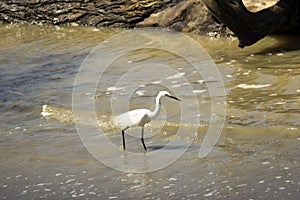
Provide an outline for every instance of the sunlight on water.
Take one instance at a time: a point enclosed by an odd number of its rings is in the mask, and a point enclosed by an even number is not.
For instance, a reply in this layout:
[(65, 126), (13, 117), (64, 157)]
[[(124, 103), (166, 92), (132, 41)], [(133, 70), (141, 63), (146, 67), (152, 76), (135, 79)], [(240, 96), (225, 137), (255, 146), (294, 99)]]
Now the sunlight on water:
[[(115, 116), (110, 115), (106, 115), (102, 113), (97, 113), (96, 116), (97, 116), (96, 120), (94, 119), (87, 119), (85, 114), (83, 110), (82, 113), (82, 118), (78, 119), (76, 123), (80, 123), (87, 126), (91, 126), (108, 131), (107, 134), (111, 134), (115, 131), (119, 129), (119, 127), (115, 124), (114, 119)], [(74, 122), (73, 114), (71, 109), (60, 107), (48, 105), (43, 105), (42, 108), (41, 116), (46, 119), (49, 120), (56, 120), (60, 122), (60, 123), (73, 124)], [(168, 127), (180, 127), (178, 126), (187, 127), (197, 127), (201, 128), (207, 127), (207, 124), (201, 124), (181, 123), (169, 121), (161, 121), (155, 120), (146, 125), (146, 129), (147, 128), (157, 129), (163, 124)]]

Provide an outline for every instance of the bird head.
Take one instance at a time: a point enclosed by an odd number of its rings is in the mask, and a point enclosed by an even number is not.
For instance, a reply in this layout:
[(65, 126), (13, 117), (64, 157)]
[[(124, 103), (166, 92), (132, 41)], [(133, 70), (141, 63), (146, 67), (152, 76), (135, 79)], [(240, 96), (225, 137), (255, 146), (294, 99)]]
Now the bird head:
[(160, 91), (158, 95), (159, 98), (163, 96), (166, 96), (170, 98), (174, 99), (178, 101), (182, 101), (176, 97), (171, 95), (169, 92), (165, 91)]

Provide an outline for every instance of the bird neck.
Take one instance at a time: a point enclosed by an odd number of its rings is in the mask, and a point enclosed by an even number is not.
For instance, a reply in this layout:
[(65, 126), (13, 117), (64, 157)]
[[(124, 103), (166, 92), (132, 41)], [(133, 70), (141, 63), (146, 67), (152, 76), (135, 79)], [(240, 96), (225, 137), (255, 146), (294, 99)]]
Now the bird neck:
[(150, 117), (152, 119), (153, 119), (157, 117), (160, 111), (161, 105), (160, 97), (157, 97), (156, 100), (156, 105), (154, 110), (152, 112), (151, 110)]

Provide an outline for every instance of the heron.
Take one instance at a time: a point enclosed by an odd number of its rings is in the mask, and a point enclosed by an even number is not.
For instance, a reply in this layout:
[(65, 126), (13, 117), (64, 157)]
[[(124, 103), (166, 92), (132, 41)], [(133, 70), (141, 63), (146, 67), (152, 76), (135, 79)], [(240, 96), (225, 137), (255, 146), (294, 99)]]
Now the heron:
[(122, 131), (123, 149), (124, 151), (125, 149), (125, 131), (131, 127), (138, 126), (142, 127), (141, 128), (141, 141), (145, 150), (146, 151), (147, 151), (146, 144), (145, 146), (144, 139), (144, 128), (145, 124), (156, 118), (159, 114), (161, 107), (161, 98), (165, 96), (174, 99), (178, 101), (182, 101), (180, 99), (174, 96), (170, 95), (170, 93), (166, 91), (160, 91), (157, 96), (156, 98), (156, 102), (155, 109), (152, 111), (148, 109), (138, 109), (132, 110), (115, 117), (115, 121), (117, 125), (117, 126), (121, 127)]

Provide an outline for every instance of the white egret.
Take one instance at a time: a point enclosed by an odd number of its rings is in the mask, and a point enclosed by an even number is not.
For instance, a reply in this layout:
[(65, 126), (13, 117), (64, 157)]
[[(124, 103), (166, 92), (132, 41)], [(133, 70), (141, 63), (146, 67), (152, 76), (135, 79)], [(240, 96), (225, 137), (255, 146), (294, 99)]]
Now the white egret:
[(160, 111), (161, 105), (161, 97), (166, 96), (170, 98), (172, 98), (178, 101), (182, 101), (176, 97), (170, 95), (169, 92), (165, 91), (160, 91), (157, 96), (156, 99), (156, 105), (154, 110), (152, 111), (148, 109), (138, 109), (132, 110), (115, 117), (115, 121), (118, 126), (122, 128), (123, 149), (125, 150), (125, 137), (124, 135), (126, 130), (131, 127), (136, 126), (140, 126), (142, 127), (141, 138), (142, 143), (145, 150), (146, 151), (147, 150), (146, 146), (144, 142), (144, 125), (157, 117)]

